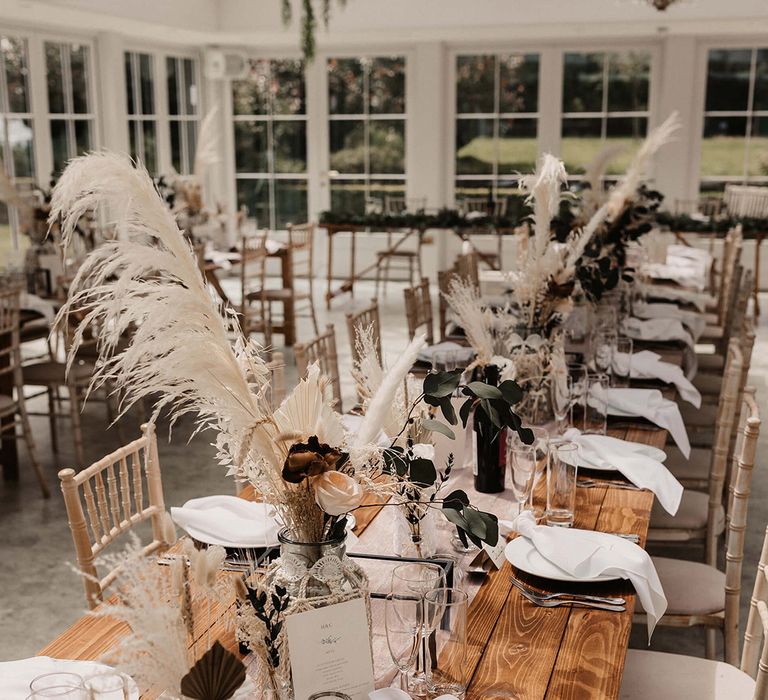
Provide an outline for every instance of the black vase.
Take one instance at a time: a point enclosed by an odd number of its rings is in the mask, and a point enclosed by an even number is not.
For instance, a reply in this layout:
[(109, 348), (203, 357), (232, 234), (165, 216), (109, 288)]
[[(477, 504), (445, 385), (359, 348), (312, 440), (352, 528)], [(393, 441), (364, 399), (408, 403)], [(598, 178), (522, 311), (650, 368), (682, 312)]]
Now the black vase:
[[(484, 411), (475, 409), (473, 430), (474, 428), (476, 448), (475, 453), (476, 458), (474, 466), (474, 484), (476, 491), (483, 493), (498, 493), (503, 491), (505, 487), (506, 462), (504, 445), (506, 429), (501, 430), (493, 424)], [(499, 368), (494, 365), (489, 365), (482, 369), (482, 375), (476, 378), (492, 386), (497, 386), (499, 381)]]

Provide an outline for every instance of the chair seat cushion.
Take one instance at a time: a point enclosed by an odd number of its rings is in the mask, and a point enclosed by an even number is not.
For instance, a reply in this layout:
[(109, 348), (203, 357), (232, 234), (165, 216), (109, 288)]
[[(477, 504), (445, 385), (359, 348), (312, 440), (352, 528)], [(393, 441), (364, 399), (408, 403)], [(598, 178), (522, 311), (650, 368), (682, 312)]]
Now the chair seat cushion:
[(665, 464), (675, 477), (681, 480), (708, 480), (711, 466), (712, 453), (711, 449), (696, 447), (692, 448), (690, 458), (686, 459), (676, 446), (668, 446), (664, 449), (667, 453), (667, 458)]
[(702, 332), (701, 336), (699, 338), (699, 342), (703, 342), (722, 339), (724, 336), (724, 330), (723, 326), (713, 325), (706, 325)]
[[(654, 503), (651, 513), (649, 539), (653, 539), (653, 529), (669, 529), (702, 530), (707, 527), (709, 494), (703, 492), (686, 490), (683, 494), (677, 514), (673, 516), (661, 507), (657, 499)], [(724, 514), (721, 506), (717, 514), (716, 533), (721, 534), (724, 528)]]
[(713, 354), (697, 353), (696, 357), (699, 372), (706, 371), (723, 371), (725, 364), (724, 356), (719, 354)]
[(717, 613), (723, 611), (725, 606), (725, 574), (714, 567), (699, 562), (661, 557), (652, 557), (653, 561), (661, 582), (668, 604), (666, 615), (703, 615)]
[[(65, 363), (53, 361), (44, 361), (22, 366), (23, 381), (25, 385), (66, 385), (66, 367)], [(87, 381), (93, 373), (94, 369), (93, 363), (79, 363), (72, 366), (70, 376), (77, 382)]]
[(752, 700), (756, 682), (745, 673), (728, 663), (669, 653), (630, 649), (627, 654), (619, 698), (625, 700)]
[(692, 382), (702, 395), (712, 395), (719, 396), (722, 386), (722, 376), (714, 374), (697, 373)]

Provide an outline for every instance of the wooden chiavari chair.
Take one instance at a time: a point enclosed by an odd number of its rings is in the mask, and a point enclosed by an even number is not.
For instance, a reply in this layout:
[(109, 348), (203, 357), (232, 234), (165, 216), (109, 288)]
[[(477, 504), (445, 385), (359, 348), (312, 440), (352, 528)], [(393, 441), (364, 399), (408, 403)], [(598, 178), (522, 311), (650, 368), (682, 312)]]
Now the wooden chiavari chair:
[[(291, 323), (295, 329), (295, 320), (301, 316), (311, 318), (315, 335), (320, 333), (314, 303), (314, 279), (315, 275), (314, 264), (314, 224), (305, 223), (298, 225), (289, 224), (287, 228), (288, 232), (288, 242), (291, 258), (292, 278), (289, 282), (292, 295), (292, 311), (287, 311), (286, 315), (293, 314), (293, 319), (285, 318), (286, 323)], [(296, 290), (295, 281), (298, 277), (307, 280), (308, 290)]]
[(378, 301), (373, 299), (370, 306), (365, 308), (358, 312), (346, 314), (347, 327), (351, 351), (352, 363), (355, 368), (360, 361), (359, 350), (357, 346), (357, 337), (361, 331), (370, 327), (372, 328), (373, 338), (380, 363), (383, 361), (382, 353), (381, 334), (381, 330)]
[(335, 332), (334, 326), (330, 324), (326, 328), (326, 332), (306, 344), (297, 344), (294, 348), (298, 373), (300, 377), (304, 377), (309, 366), (317, 361), (322, 374), (330, 381), (336, 410), (342, 413), (342, 400)]
[[(728, 523), (726, 549), (726, 571), (722, 572), (714, 566), (698, 562), (660, 557), (652, 558), (669, 604), (658, 625), (673, 627), (703, 627), (708, 629), (707, 642), (707, 657), (713, 659), (715, 654), (714, 633), (719, 630), (724, 637), (725, 661), (736, 666), (739, 660), (739, 646), (738, 637), (741, 578), (748, 507), (757, 443), (761, 424), (758, 406), (752, 393), (745, 393), (743, 411), (745, 418), (741, 434), (741, 443), (729, 490)], [(635, 622), (646, 623), (646, 614), (635, 615)]]
[(266, 282), (266, 267), (267, 255), (266, 242), (269, 232), (265, 230), (259, 236), (242, 237), (240, 244), (240, 275), (241, 305), (239, 310), (241, 327), (244, 335), (248, 337), (253, 333), (263, 333), (265, 347), (269, 350), (272, 346), (272, 331), (271, 298), (267, 295)]
[[(383, 276), (383, 291), (386, 296), (386, 288), (389, 281), (392, 262), (399, 261), (404, 263), (402, 270), (408, 269), (408, 283), (412, 285), (418, 280), (422, 278), (422, 254), (423, 231), (419, 230), (406, 231), (389, 228), (386, 231), (387, 237), (386, 250), (376, 252), (377, 259), (375, 289), (375, 293), (378, 298), (380, 284)], [(393, 240), (395, 235), (402, 238), (406, 236), (410, 239), (415, 239), (415, 248), (406, 248), (404, 244)], [(397, 248), (393, 250), (395, 243)]]
[[(30, 460), (39, 482), (44, 499), (50, 497), (50, 491), (44, 477), (38, 457), (25, 403), (20, 346), (20, 321), (19, 316), (20, 288), (0, 289), (0, 382), (9, 389), (8, 394), (0, 393), (0, 417), (5, 423), (0, 424), (0, 439), (23, 439), (26, 444)], [(16, 434), (17, 423), (20, 423), (21, 435)]]
[(96, 565), (96, 557), (117, 538), (141, 522), (151, 520), (153, 540), (142, 550), (146, 556), (162, 550), (171, 544), (165, 541), (164, 521), (166, 517), (156, 439), (153, 424), (143, 424), (141, 437), (111, 453), (80, 472), (70, 469), (62, 469), (59, 473), (70, 528), (89, 607), (93, 609), (103, 597), (103, 593), (119, 576), (119, 569), (113, 569), (100, 578)]
[(476, 251), (472, 250), (456, 257), (454, 268), (457, 274), (465, 280), (471, 282), (475, 287), (479, 287), (479, 274), (478, 255)]
[(732, 435), (737, 413), (742, 364), (742, 354), (737, 341), (731, 340), (726, 365), (723, 393), (720, 401), (708, 483), (708, 493), (688, 489), (684, 492), (677, 514), (673, 516), (668, 513), (656, 502), (652, 510), (648, 535), (648, 542), (705, 542), (705, 561), (712, 566), (716, 565), (717, 542), (725, 527), (725, 514), (723, 505), (725, 481), (727, 474)]
[(404, 290), (405, 304), (409, 338), (413, 338), (423, 326), (428, 346), (434, 344), (433, 318), (429, 279), (424, 277), (420, 285)]

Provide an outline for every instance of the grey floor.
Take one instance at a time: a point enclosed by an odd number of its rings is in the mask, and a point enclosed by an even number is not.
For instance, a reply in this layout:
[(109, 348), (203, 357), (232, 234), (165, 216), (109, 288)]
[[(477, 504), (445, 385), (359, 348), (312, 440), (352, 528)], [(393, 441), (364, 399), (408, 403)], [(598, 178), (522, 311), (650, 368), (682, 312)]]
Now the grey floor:
[[(60, 454), (56, 457), (51, 450), (47, 418), (33, 417), (33, 429), (44, 465), (46, 476), (54, 491), (51, 500), (43, 500), (27, 461), (24, 446), (20, 444), (21, 478), (19, 483), (0, 482), (0, 661), (31, 656), (84, 613), (84, 597), (79, 579), (72, 571), (73, 551), (62, 500), (58, 491), (56, 473), (61, 467), (74, 466), (68, 421), (60, 421)], [(234, 493), (233, 485), (213, 459), (212, 434), (200, 434), (188, 442), (194, 424), (191, 418), (178, 423), (169, 442), (167, 426), (160, 424), (160, 459), (167, 506), (183, 504), (188, 498), (216, 493)], [(764, 474), (768, 428), (761, 438), (751, 500), (746, 546), (742, 610), (747, 607), (768, 514), (768, 475)], [(329, 322), (336, 326), (345, 407), (354, 405), (354, 388), (348, 371), (350, 356), (344, 313), (365, 306), (375, 291), (370, 283), (362, 283), (353, 301), (347, 296), (336, 299), (330, 312), (325, 311), (321, 290), (315, 289), (321, 329)], [(392, 283), (381, 301), (383, 349), (391, 360), (407, 343), (401, 285)], [(92, 462), (121, 444), (115, 428), (109, 429), (102, 403), (85, 406), (83, 422), (86, 460)], [(703, 632), (659, 630), (654, 635), (652, 648), (703, 656)], [(768, 325), (760, 326), (749, 381), (757, 387), (760, 404), (765, 406), (768, 359)], [(130, 414), (121, 423), (127, 440), (138, 434), (139, 418)], [(308, 319), (299, 321), (299, 339), (308, 340), (313, 334)], [(291, 351), (287, 351), (287, 384), (291, 387), (296, 378)], [(676, 548), (674, 554), (694, 559), (702, 555), (696, 549)], [(633, 646), (645, 646), (645, 629), (634, 630), (632, 640)], [(44, 410), (44, 398), (30, 401), (30, 410)], [(235, 280), (224, 280), (228, 291), (234, 291)]]

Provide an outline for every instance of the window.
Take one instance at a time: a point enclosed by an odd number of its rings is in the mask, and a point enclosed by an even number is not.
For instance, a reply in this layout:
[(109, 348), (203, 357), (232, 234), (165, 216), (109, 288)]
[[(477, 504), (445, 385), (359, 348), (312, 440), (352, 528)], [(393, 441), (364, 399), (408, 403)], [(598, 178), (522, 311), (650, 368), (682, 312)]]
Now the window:
[(199, 102), (195, 61), (189, 58), (166, 56), (166, 72), (171, 155), (172, 166), (180, 174), (190, 174), (194, 166), (194, 158), (196, 145)]
[(298, 60), (251, 60), (249, 74), (244, 80), (233, 81), (233, 101), (236, 181), (238, 206), (245, 206), (260, 227), (284, 228), (287, 223), (298, 223), (308, 220), (305, 81), (303, 63)]
[(405, 198), (405, 143), (406, 133), (405, 57), (360, 58), (336, 58), (328, 60), (330, 165), (331, 171), (331, 208), (335, 211), (350, 213), (363, 213), (366, 209), (383, 210), (389, 197)]
[(54, 175), (61, 174), (68, 160), (91, 149), (94, 140), (92, 133), (94, 119), (92, 111), (89, 86), (90, 72), (90, 58), (88, 48), (81, 44), (50, 42), (45, 41), (44, 46), (46, 66), (48, 110), (52, 149)]
[[(23, 39), (9, 36), (0, 35), (0, 157), (6, 173), (14, 182), (33, 184), (35, 179), (34, 160), (34, 137), (29, 79), (27, 45)], [(0, 202), (0, 259), (6, 259), (11, 249), (17, 248), (16, 221), (5, 205)]]
[(747, 48), (743, 49), (717, 49), (709, 50), (705, 107), (700, 167), (702, 190), (722, 190), (727, 182), (768, 182), (768, 48)]
[(520, 54), (458, 56), (456, 66), (457, 79), (456, 90), (455, 197), (458, 203), (464, 198), (487, 197), (493, 200), (501, 200), (517, 190), (517, 174), (531, 171), (535, 166), (537, 155), (539, 79), (539, 55), (535, 53)]
[(124, 56), (130, 154), (134, 159), (142, 161), (150, 173), (157, 172), (157, 110), (155, 94), (154, 58), (151, 54), (134, 52), (125, 52)]
[(651, 58), (649, 53), (640, 51), (627, 52), (575, 53), (564, 53), (562, 103), (561, 156), (570, 175), (579, 175), (607, 143), (625, 147), (609, 165), (607, 174), (619, 174), (625, 171), (639, 143), (646, 135), (648, 120)]

